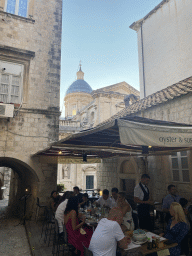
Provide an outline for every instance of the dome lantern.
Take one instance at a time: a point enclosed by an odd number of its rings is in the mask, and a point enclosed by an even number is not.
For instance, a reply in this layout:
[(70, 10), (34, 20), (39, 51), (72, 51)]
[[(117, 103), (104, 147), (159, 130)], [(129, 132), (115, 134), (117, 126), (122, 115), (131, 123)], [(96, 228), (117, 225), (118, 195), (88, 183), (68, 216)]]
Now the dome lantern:
[(81, 66), (81, 60), (79, 66), (79, 71), (75, 74), (77, 74), (77, 80), (84, 80), (84, 72), (82, 72), (81, 68), (82, 64)]

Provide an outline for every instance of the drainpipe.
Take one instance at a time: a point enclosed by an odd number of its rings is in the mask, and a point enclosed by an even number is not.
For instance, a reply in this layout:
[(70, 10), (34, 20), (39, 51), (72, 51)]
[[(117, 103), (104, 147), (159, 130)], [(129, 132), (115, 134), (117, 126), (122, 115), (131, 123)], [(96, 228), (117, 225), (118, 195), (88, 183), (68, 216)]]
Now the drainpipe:
[(144, 60), (144, 52), (143, 37), (143, 21), (141, 24), (141, 41), (142, 55), (142, 60), (143, 74), (143, 83), (144, 95), (144, 99), (146, 97), (145, 82), (145, 75)]

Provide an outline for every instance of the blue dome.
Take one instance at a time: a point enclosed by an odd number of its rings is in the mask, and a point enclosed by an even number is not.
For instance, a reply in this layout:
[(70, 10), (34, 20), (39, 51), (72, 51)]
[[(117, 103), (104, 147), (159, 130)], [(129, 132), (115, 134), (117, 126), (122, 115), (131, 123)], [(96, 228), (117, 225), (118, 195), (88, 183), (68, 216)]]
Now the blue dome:
[(91, 86), (86, 82), (84, 80), (78, 79), (80, 80), (77, 80), (70, 85), (66, 93), (66, 95), (70, 93), (81, 92), (87, 93), (91, 94), (92, 90)]

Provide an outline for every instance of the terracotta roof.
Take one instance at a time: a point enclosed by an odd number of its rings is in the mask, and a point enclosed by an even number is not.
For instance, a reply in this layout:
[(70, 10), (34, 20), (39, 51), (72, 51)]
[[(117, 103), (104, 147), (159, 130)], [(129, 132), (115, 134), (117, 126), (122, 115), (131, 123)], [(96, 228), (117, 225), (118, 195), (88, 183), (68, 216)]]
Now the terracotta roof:
[(183, 95), (185, 95), (192, 92), (192, 77), (190, 77), (170, 86), (162, 90), (152, 94), (132, 104), (125, 108), (109, 119), (107, 121), (129, 115), (133, 114), (151, 107), (162, 104), (165, 102), (172, 100)]

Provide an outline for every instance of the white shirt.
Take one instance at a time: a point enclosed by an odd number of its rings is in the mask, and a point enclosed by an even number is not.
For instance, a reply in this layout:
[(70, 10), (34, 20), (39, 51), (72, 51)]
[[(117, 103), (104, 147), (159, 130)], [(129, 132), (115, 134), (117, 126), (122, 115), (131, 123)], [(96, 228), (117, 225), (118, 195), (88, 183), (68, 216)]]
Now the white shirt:
[[(138, 197), (139, 199), (143, 201), (144, 195), (143, 191), (140, 186), (139, 183), (134, 189), (134, 197)], [(145, 185), (143, 184), (142, 184), (146, 192), (148, 193), (148, 191)]]
[(111, 198), (109, 198), (106, 200), (104, 200), (102, 196), (95, 202), (99, 203), (102, 208), (104, 205), (110, 207), (111, 209), (112, 205), (112, 201)]
[(93, 252), (93, 256), (116, 256), (116, 252), (117, 242), (121, 240), (125, 237), (123, 233), (119, 224), (115, 221), (108, 220), (107, 218), (102, 218), (99, 222), (97, 227), (91, 239), (89, 249)]
[(69, 199), (65, 199), (65, 201), (59, 204), (58, 208), (57, 209), (55, 215), (56, 220), (57, 218), (59, 229), (59, 233), (63, 232), (64, 216), (64, 211), (65, 211), (68, 200)]

